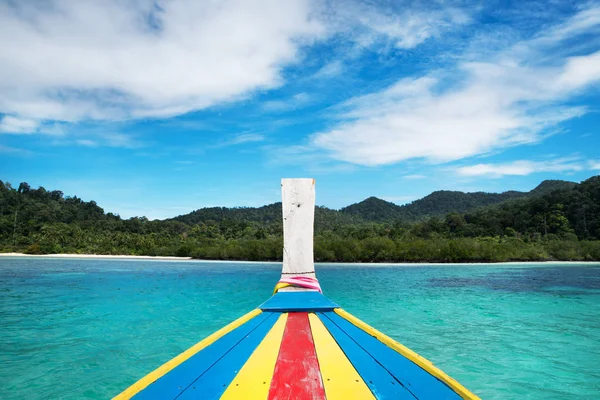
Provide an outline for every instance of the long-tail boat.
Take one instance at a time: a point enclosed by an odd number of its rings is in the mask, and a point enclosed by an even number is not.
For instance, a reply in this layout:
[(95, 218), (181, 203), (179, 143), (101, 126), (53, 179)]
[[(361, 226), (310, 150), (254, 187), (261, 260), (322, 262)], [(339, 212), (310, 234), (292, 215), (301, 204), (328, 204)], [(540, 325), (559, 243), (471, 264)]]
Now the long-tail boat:
[(282, 179), (284, 243), (282, 276), (276, 286), (274, 295), (257, 308), (214, 333), (150, 373), (115, 397), (119, 399), (326, 399), (331, 400), (368, 399), (476, 399), (479, 398), (424, 358), (343, 310), (339, 305), (323, 295), (315, 274), (313, 255), (313, 232), (315, 197), (314, 179)]

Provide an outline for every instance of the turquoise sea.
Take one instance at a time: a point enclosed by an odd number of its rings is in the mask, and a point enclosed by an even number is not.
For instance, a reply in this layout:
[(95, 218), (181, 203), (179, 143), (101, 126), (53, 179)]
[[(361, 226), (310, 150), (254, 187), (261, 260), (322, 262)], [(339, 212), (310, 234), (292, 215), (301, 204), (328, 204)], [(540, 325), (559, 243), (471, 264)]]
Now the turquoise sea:
[[(280, 264), (68, 259), (4, 257), (0, 262), (0, 399), (104, 399), (115, 395), (144, 375), (214, 331), (257, 306), (269, 297), (280, 272)], [(442, 265), (378, 266), (377, 265), (317, 265), (317, 273), (325, 293), (350, 312), (426, 357), (484, 399), (600, 399), (600, 264), (580, 264)]]

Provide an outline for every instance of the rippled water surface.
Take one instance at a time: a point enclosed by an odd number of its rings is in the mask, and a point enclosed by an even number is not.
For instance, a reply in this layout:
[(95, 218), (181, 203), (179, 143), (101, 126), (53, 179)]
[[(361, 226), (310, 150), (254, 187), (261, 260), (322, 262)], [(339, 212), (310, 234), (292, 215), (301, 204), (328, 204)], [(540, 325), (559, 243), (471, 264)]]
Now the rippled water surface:
[[(258, 264), (121, 260), (0, 258), (0, 399), (83, 398), (109, 398), (155, 368), (214, 331), (260, 304), (269, 296), (281, 270), (279, 264)], [(592, 399), (600, 397), (600, 264), (572, 265), (514, 265), (397, 266), (319, 265), (318, 274), (325, 293), (353, 314), (422, 354), (484, 399)]]

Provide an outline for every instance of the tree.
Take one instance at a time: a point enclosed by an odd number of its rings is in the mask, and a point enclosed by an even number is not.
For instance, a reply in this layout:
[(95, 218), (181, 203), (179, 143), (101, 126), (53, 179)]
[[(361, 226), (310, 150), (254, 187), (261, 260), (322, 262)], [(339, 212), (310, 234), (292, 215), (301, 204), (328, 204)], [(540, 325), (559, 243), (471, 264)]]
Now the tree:
[(29, 184), (25, 182), (21, 182), (18, 188), (18, 193), (24, 193), (24, 194), (28, 193), (31, 189)]

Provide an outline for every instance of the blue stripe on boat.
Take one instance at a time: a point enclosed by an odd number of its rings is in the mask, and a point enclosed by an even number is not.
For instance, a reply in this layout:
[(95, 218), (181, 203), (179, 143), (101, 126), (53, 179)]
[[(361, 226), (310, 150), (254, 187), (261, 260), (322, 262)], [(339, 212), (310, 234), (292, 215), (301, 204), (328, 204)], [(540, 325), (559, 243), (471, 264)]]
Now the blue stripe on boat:
[(263, 311), (285, 312), (294, 311), (330, 311), (335, 308), (339, 308), (339, 305), (335, 303), (320, 293), (315, 291), (310, 291), (306, 292), (279, 292), (274, 295), (259, 307)]
[[(133, 399), (173, 399), (178, 396), (216, 363), (226, 355), (232, 348), (244, 340), (245, 337), (262, 325), (267, 325), (269, 330), (276, 320), (276, 316), (272, 313), (265, 313), (263, 312), (227, 334), (176, 367), (134, 396)], [(264, 333), (261, 338), (265, 336)]]
[(334, 323), (322, 313), (318, 313), (318, 316), (335, 340), (376, 398), (381, 400), (388, 399), (415, 399), (412, 393), (405, 388), (383, 367), (368, 353), (361, 347), (349, 336)]
[(458, 400), (462, 399), (457, 393), (441, 381), (374, 337), (333, 312), (319, 313), (319, 316), (324, 323), (327, 318), (354, 340), (354, 342), (368, 353), (399, 382), (419, 399), (449, 399)]
[(247, 335), (234, 347), (229, 351), (186, 389), (177, 399), (179, 400), (192, 399), (218, 399), (224, 392), (261, 342), (274, 325), (278, 319), (279, 314), (270, 313), (266, 321), (257, 327)]

